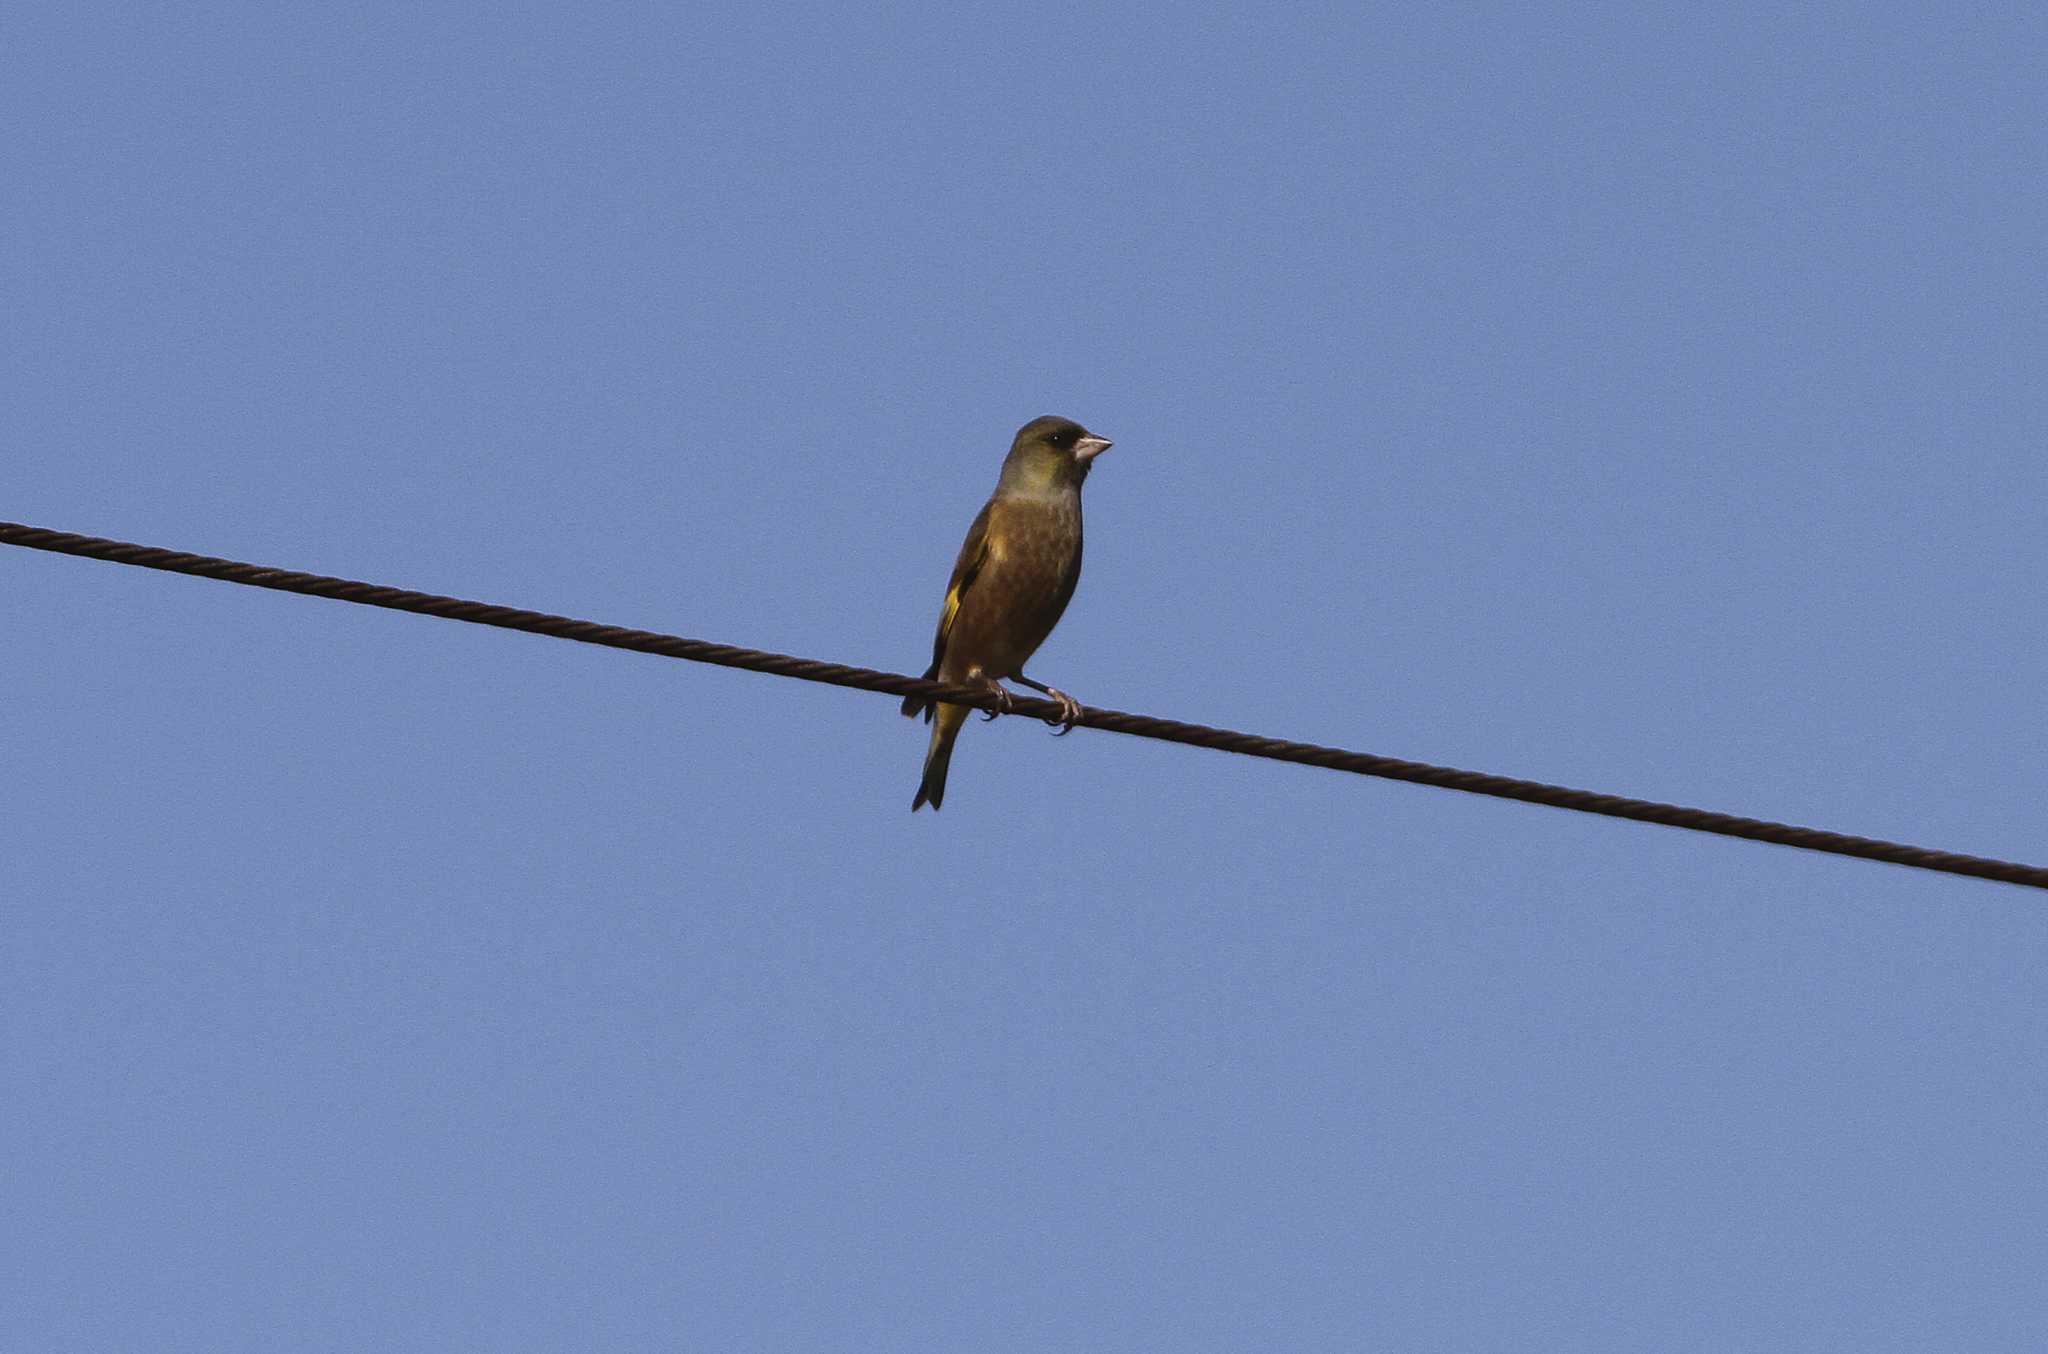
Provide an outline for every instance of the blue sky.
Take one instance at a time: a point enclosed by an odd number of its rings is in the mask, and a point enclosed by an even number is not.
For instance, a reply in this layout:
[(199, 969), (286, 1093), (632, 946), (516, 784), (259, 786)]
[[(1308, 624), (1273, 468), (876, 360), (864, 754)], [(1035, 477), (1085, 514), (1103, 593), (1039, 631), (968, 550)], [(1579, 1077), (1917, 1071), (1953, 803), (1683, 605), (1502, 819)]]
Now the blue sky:
[[(1018, 423), (1059, 411), (1117, 440), (1087, 485), (1088, 569), (1034, 673), (1092, 703), (2020, 860), (2044, 861), (2044, 545), (2048, 23), (2037, 6), (1395, 7), (126, 6), (29, 4), (0, 17), (3, 518), (897, 670), (921, 670), (947, 567)], [(4, 1070), (1, 1349), (2034, 1350), (2048, 1343), (2048, 905), (2028, 891), (1141, 742), (1001, 720), (963, 735), (943, 815), (908, 813), (924, 739), (884, 698), (11, 549), (0, 552)]]

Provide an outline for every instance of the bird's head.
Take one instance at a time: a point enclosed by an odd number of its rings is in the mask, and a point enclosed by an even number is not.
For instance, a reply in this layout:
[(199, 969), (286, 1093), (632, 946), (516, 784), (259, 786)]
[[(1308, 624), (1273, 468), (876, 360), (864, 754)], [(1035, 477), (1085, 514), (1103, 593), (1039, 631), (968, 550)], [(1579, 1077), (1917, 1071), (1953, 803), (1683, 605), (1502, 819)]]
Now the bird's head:
[(1079, 484), (1085, 479), (1093, 459), (1112, 445), (1109, 440), (1092, 434), (1073, 420), (1049, 415), (1034, 419), (1018, 431), (1004, 466), (1003, 482), (1008, 487), (1041, 489)]

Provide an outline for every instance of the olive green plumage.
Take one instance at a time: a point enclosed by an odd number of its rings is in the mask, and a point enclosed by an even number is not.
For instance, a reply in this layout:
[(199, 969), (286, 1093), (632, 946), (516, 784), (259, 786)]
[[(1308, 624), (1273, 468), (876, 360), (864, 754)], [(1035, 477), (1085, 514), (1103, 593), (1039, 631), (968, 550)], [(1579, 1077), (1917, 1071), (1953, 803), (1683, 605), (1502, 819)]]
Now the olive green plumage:
[[(949, 582), (926, 679), (959, 684), (998, 686), (1011, 678), (1053, 697), (1072, 714), (1080, 709), (1071, 699), (1024, 676), (1022, 668), (1058, 622), (1078, 582), (1082, 556), (1081, 488), (1093, 460), (1111, 444), (1068, 419), (1047, 415), (1026, 424), (1015, 437), (995, 491), (970, 528)], [(905, 716), (925, 715), (934, 725), (913, 811), (927, 803), (941, 808), (952, 747), (970, 709), (910, 696), (901, 707)]]

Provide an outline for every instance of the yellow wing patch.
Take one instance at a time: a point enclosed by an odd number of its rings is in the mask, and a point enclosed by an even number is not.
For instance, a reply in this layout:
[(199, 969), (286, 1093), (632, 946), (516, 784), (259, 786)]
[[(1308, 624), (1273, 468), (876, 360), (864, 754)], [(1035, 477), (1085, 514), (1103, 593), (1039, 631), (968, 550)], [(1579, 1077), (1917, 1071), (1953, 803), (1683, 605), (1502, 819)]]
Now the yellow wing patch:
[(955, 583), (947, 593), (938, 627), (938, 653), (935, 657), (942, 657), (945, 641), (950, 632), (953, 621), (959, 609), (963, 589), (961, 585)]
[(993, 504), (992, 499), (976, 517), (963, 544), (949, 583), (934, 643), (933, 670), (934, 675), (942, 663), (951, 629), (964, 598), (991, 553), (991, 535), (989, 521)]
[[(990, 536), (988, 525), (992, 501), (990, 505), (985, 505), (970, 528), (950, 579), (935, 636), (931, 666), (924, 674), (926, 681), (938, 678), (943, 664), (950, 633), (964, 598), (990, 553)], [(908, 717), (923, 714), (928, 721), (932, 716), (934, 707), (922, 697), (911, 696), (902, 701), (901, 712)]]

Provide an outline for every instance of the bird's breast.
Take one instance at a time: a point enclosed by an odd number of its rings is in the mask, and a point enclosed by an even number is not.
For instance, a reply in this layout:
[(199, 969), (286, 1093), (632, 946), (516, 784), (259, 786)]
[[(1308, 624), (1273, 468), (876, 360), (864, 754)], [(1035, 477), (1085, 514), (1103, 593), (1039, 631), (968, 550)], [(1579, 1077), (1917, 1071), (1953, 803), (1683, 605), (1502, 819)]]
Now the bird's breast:
[(1073, 590), (1081, 553), (1081, 521), (1077, 496), (1068, 495), (1063, 499), (998, 499), (989, 510), (987, 558), (955, 617), (945, 665), (956, 679), (974, 668), (1005, 678), (1018, 670), (1050, 633)]

